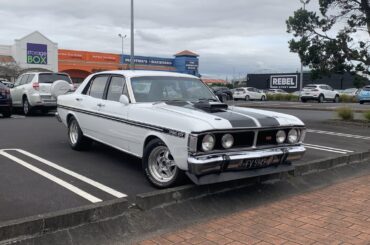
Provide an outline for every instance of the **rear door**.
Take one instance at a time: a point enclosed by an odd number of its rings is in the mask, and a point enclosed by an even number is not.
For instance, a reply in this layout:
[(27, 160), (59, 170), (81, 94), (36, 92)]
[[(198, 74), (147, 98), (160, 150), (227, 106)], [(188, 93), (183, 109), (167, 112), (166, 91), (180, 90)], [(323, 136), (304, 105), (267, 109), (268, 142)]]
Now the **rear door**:
[(14, 106), (18, 106), (22, 105), (22, 97), (23, 93), (25, 90), (25, 85), (23, 84), (26, 84), (28, 78), (28, 74), (22, 74), (17, 80), (14, 85), (14, 87), (15, 88), (11, 89), (11, 94)]

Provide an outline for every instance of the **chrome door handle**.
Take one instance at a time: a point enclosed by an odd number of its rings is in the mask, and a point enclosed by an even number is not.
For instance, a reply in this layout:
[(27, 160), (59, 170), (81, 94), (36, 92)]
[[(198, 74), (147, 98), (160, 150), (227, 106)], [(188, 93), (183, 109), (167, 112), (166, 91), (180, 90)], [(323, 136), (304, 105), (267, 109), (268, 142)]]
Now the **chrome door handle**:
[(100, 103), (96, 105), (99, 107), (105, 107), (105, 105)]
[(76, 101), (82, 101), (82, 98), (76, 98)]

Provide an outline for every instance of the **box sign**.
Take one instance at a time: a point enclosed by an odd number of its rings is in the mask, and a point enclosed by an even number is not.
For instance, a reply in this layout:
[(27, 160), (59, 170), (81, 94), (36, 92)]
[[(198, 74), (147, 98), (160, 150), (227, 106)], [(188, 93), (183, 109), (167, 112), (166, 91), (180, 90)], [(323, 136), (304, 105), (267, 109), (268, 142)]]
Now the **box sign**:
[(270, 88), (273, 89), (294, 89), (298, 88), (298, 82), (297, 75), (272, 75), (270, 79)]
[(190, 70), (195, 71), (193, 70), (198, 70), (199, 64), (199, 62), (197, 61), (186, 61), (185, 65), (186, 69), (186, 70)]
[[(160, 66), (173, 66), (174, 63), (172, 59), (161, 58), (153, 57), (135, 56), (134, 61), (136, 65), (141, 65)], [(130, 64), (130, 56), (126, 55), (124, 55), (123, 57), (122, 55), (123, 64)]]
[(34, 64), (43, 65), (47, 65), (47, 45), (41, 44), (27, 43), (27, 64)]

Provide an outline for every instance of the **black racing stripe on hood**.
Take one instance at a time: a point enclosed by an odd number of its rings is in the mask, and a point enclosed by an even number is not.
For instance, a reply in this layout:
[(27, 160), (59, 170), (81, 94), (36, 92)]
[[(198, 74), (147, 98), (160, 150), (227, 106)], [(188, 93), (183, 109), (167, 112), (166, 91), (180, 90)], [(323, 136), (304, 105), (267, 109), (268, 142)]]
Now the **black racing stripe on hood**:
[(266, 114), (259, 113), (242, 110), (238, 110), (234, 108), (232, 110), (238, 113), (255, 118), (260, 123), (262, 127), (276, 127), (281, 126), (279, 122), (276, 118), (269, 116), (267, 111), (266, 110)]
[(241, 128), (256, 127), (258, 126), (253, 119), (249, 118), (239, 114), (233, 113), (233, 112), (229, 110), (227, 111), (217, 112), (211, 113), (211, 114), (219, 117), (229, 121), (232, 126), (236, 128)]
[(251, 118), (241, 115), (237, 113), (233, 113), (232, 111), (228, 110), (221, 110), (216, 112), (212, 112), (194, 107), (193, 104), (186, 102), (166, 102), (166, 104), (177, 107), (180, 107), (205, 113), (210, 114), (214, 116), (222, 118), (230, 122), (231, 126), (235, 128), (239, 128), (243, 127), (247, 128), (252, 127), (257, 127), (260, 125), (257, 125), (255, 121)]

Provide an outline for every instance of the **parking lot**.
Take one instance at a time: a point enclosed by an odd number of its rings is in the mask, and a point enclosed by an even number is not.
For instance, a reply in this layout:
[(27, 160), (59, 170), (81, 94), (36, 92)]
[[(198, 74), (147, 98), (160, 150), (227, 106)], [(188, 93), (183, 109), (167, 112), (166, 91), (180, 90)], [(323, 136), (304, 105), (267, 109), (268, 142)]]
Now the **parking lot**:
[[(71, 150), (67, 142), (66, 129), (63, 125), (57, 122), (52, 113), (44, 116), (25, 117), (21, 115), (15, 115), (10, 119), (0, 118), (1, 135), (0, 150), (0, 200), (0, 221), (4, 221), (65, 209), (122, 197), (127, 197), (130, 201), (137, 194), (150, 192), (156, 190), (146, 180), (141, 170), (141, 160), (97, 143), (89, 151), (79, 152)], [(328, 124), (327, 120), (333, 117), (333, 113), (321, 111), (311, 111), (276, 109), (275, 111), (292, 114), (299, 117), (306, 123), (308, 130), (306, 141), (307, 153), (301, 162), (343, 155), (354, 152), (361, 152), (369, 150), (370, 130), (358, 127), (349, 128), (345, 126)]]

